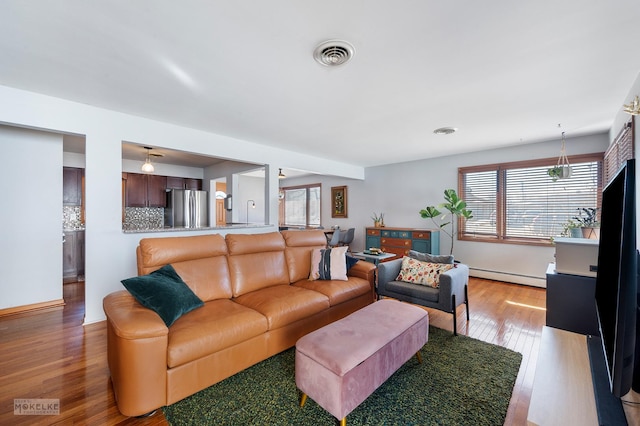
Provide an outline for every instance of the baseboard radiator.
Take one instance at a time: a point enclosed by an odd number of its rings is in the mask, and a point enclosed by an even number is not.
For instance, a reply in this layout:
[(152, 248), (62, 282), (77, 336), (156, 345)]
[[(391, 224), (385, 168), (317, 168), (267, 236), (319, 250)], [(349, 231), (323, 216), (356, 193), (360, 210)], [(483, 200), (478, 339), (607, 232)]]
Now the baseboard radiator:
[(541, 277), (497, 271), (470, 267), (470, 276), (474, 277), (519, 284), (527, 285), (537, 287), (546, 288), (546, 277)]

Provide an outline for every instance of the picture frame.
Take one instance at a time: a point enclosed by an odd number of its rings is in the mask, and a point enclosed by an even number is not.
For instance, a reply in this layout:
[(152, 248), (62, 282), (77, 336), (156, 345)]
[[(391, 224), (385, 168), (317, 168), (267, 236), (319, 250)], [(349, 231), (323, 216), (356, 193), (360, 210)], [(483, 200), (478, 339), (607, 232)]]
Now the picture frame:
[(332, 218), (348, 218), (347, 190), (347, 186), (338, 186), (336, 187), (331, 187), (331, 206)]

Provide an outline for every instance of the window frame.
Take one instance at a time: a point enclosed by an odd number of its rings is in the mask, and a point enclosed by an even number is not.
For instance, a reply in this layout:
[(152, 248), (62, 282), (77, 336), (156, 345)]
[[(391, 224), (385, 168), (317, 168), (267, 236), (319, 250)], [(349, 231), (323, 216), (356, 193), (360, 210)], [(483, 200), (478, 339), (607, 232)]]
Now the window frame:
[[(457, 239), (461, 241), (469, 241), (538, 246), (553, 246), (553, 238), (513, 237), (506, 236), (506, 202), (505, 191), (506, 171), (510, 169), (516, 169), (542, 167), (554, 167), (557, 163), (557, 156), (539, 159), (516, 161), (464, 167), (458, 168), (458, 193), (464, 200), (465, 188), (465, 174), (469, 173), (497, 171), (496, 214), (496, 235), (478, 235), (465, 232), (465, 220), (457, 217)], [(603, 168), (604, 152), (593, 153), (568, 156), (569, 163), (574, 164), (592, 162), (598, 162), (597, 191), (597, 209), (601, 207), (603, 183)]]
[[(282, 194), (282, 197), (279, 197), (279, 226), (290, 227), (299, 227), (302, 225), (296, 224), (286, 224), (286, 191), (291, 190), (295, 190), (306, 189), (306, 202), (305, 211), (306, 215), (304, 228), (319, 228), (317, 227), (322, 224), (322, 183), (313, 183), (309, 184), (281, 187), (279, 189), (279, 194)], [(310, 189), (314, 189), (318, 189), (320, 196), (318, 199), (318, 206), (319, 224), (318, 226), (309, 224), (310, 212)]]

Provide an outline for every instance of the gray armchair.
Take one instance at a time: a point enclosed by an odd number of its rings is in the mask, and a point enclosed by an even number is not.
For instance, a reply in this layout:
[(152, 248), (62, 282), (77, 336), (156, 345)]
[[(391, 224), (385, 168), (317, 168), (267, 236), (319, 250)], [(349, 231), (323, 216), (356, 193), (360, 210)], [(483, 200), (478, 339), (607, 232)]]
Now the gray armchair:
[(387, 262), (383, 262), (378, 265), (378, 276), (377, 291), (378, 297), (385, 296), (399, 300), (448, 312), (453, 314), (453, 333), (457, 336), (457, 329), (456, 308), (463, 302), (466, 306), (467, 322), (469, 318), (468, 289), (469, 268), (466, 264), (457, 263), (455, 268), (441, 274), (439, 288), (433, 288), (429, 286), (398, 281), (395, 280), (401, 269), (402, 259), (395, 259)]

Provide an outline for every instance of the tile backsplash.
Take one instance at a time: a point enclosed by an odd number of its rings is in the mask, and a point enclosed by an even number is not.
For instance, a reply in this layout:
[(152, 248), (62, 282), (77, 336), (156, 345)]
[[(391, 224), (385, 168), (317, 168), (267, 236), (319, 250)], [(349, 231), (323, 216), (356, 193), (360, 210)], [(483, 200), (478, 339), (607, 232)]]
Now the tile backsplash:
[(84, 224), (81, 220), (81, 206), (63, 206), (63, 230), (84, 230)]
[(125, 216), (123, 226), (123, 230), (135, 230), (156, 229), (160, 229), (164, 227), (164, 208), (149, 208), (125, 207)]

